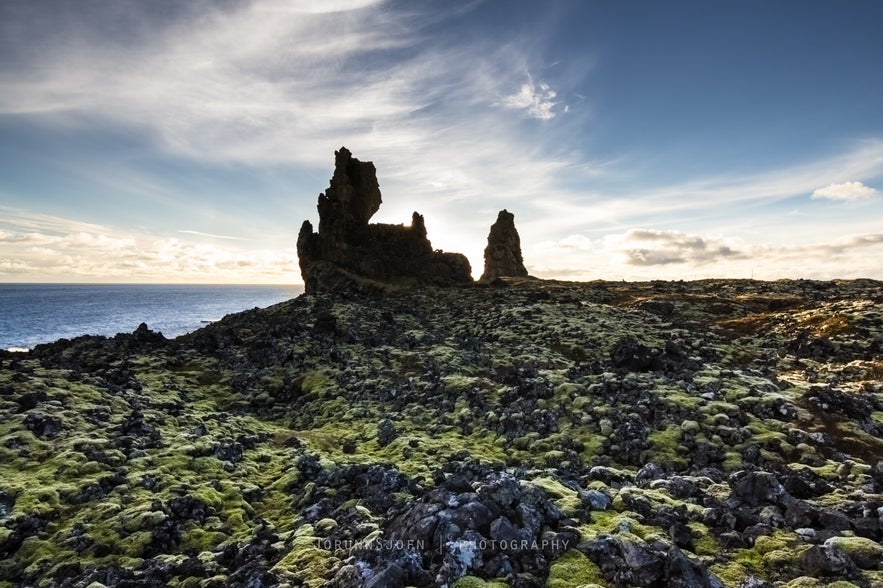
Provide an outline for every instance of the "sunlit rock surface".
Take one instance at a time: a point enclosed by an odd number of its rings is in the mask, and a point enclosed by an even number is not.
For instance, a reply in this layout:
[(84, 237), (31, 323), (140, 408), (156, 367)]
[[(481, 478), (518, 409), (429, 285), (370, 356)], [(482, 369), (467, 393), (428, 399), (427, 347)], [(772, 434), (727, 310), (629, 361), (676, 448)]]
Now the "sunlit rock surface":
[(0, 586), (459, 586), (860, 586), (881, 586), (883, 545), (883, 283), (871, 281), (743, 281), (570, 283), (502, 278), (498, 288), (422, 288), (376, 296), (355, 293), (306, 295), (275, 306), (229, 316), (189, 335), (169, 341), (141, 326), (131, 335), (64, 340), (23, 353), (0, 352)]

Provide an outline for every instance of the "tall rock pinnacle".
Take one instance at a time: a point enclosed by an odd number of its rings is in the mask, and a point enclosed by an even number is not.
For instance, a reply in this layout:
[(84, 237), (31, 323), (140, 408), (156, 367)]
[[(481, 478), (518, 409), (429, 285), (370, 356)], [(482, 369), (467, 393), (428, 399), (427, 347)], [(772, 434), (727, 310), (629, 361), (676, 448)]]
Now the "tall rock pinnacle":
[(339, 247), (347, 238), (356, 235), (359, 229), (368, 225), (370, 219), (379, 208), (382, 201), (374, 164), (370, 162), (362, 162), (352, 157), (351, 152), (344, 147), (335, 153), (335, 170), (328, 189), (318, 199), (319, 231), (325, 241)]
[(514, 215), (505, 209), (499, 212), (497, 220), (491, 227), (488, 237), (488, 243), (484, 253), (485, 266), (483, 275), (480, 277), (482, 281), (490, 280), (500, 276), (527, 277), (528, 273), (524, 265), (521, 251), (520, 238), (514, 224)]
[(302, 224), (297, 243), (299, 262), (307, 293), (346, 291), (350, 290), (375, 291), (416, 284), (455, 285), (472, 283), (469, 261), (461, 254), (434, 251), (427, 237), (424, 218), (415, 211), (410, 226), (368, 223), (382, 202), (374, 164), (357, 160), (343, 146), (335, 155), (335, 169), (328, 188), (318, 197), (319, 233), (313, 233), (313, 225), (307, 220)]

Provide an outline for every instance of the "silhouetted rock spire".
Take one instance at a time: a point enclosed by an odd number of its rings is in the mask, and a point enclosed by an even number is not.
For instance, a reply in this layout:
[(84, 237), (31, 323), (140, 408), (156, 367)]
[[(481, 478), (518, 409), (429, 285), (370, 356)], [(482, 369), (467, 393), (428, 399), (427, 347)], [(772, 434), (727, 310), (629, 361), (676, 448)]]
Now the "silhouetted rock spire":
[(500, 276), (527, 277), (528, 273), (523, 262), (519, 236), (514, 223), (514, 215), (505, 209), (499, 212), (497, 220), (491, 227), (488, 237), (488, 243), (484, 253), (485, 266), (481, 280), (491, 280)]
[(307, 293), (354, 290), (381, 290), (391, 287), (422, 283), (441, 285), (472, 284), (471, 266), (463, 254), (434, 251), (428, 239), (424, 219), (419, 213), (413, 212), (411, 226), (384, 224), (370, 224), (369, 220), (378, 209), (382, 201), (374, 164), (355, 159), (343, 146), (335, 155), (335, 169), (328, 189), (318, 197), (319, 229), (315, 234), (309, 220), (302, 223), (297, 242), (299, 262)]

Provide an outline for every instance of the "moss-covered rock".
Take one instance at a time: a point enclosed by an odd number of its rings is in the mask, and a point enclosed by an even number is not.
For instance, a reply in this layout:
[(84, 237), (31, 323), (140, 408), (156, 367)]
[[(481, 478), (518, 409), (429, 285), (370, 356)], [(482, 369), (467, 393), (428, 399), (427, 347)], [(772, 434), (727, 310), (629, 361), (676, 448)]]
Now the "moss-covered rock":
[[(845, 581), (868, 587), (880, 582), (881, 532), (878, 509), (883, 502), (883, 389), (880, 384), (883, 286), (876, 282), (784, 282), (573, 283), (502, 280), (492, 288), (402, 290), (379, 297), (304, 296), (264, 310), (241, 312), (177, 340), (150, 347), (90, 336), (56, 343), (22, 354), (0, 354), (0, 577), (9, 585), (87, 584), (108, 580), (159, 585), (363, 585), (381, 573), (418, 585), (506, 585), (526, 583), (615, 585), (635, 576), (642, 557), (653, 563), (653, 582), (679, 582), (677, 574), (714, 574), (729, 588), (754, 578), (782, 587)], [(435, 538), (432, 548), (411, 542), (394, 522), (408, 519), (412, 535), (443, 527), (456, 536)], [(511, 553), (489, 542), (521, 539), (521, 533), (537, 541)]]
[(604, 579), (598, 566), (579, 551), (571, 549), (552, 562), (546, 584), (547, 588), (603, 587), (608, 586)]

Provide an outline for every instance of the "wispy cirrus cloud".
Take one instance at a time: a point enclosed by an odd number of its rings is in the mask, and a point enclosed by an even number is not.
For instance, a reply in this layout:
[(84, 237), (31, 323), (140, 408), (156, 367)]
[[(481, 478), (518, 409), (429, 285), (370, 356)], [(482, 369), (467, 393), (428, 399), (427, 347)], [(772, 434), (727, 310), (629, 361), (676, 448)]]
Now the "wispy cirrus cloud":
[[(407, 149), (428, 155), (453, 154), (444, 144), (477, 142), (484, 148), (503, 145), (515, 126), (492, 107), (523, 75), (525, 58), (514, 46), (475, 42), (467, 45), (427, 43), (421, 27), (436, 17), (413, 10), (389, 10), (382, 2), (365, 0), (322, 3), (258, 0), (225, 5), (203, 4), (169, 22), (160, 21), (147, 33), (114, 43), (94, 27), (115, 25), (128, 26), (139, 20), (131, 16), (119, 22), (89, 24), (90, 12), (68, 13), (60, 34), (42, 30), (54, 23), (32, 23), (31, 30), (17, 31), (18, 42), (43, 37), (43, 49), (22, 60), (17, 68), (0, 71), (0, 113), (50, 115), (67, 124), (87, 124), (96, 118), (136, 128), (151, 134), (164, 150), (198, 160), (259, 164), (327, 165), (330, 150), (343, 144), (388, 158)], [(547, 85), (530, 83), (508, 101), (513, 107), (526, 108), (530, 116), (551, 118), (555, 92)], [(144, 3), (128, 2), (118, 13), (136, 15), (145, 11)], [(458, 127), (456, 116), (470, 108), (474, 123)], [(512, 153), (532, 169), (526, 154)], [(484, 125), (497, 133), (481, 134)]]
[[(789, 167), (744, 174), (718, 174), (662, 183), (652, 177), (631, 181), (638, 163), (621, 154), (609, 154), (613, 164), (593, 163), (561, 137), (574, 129), (567, 107), (591, 100), (570, 100), (567, 81), (536, 61), (515, 40), (434, 37), (431, 29), (440, 17), (412, 4), (362, 0), (309, 1), (261, 0), (226, 3), (197, 0), (155, 8), (154, 3), (128, 0), (108, 3), (84, 0), (73, 9), (59, 1), (57, 10), (29, 10), (40, 3), (8, 3), (0, 9), (0, 59), (0, 112), (51, 127), (84, 130), (110, 127), (143, 139), (165, 157), (219, 166), (242, 165), (258, 170), (287, 167), (311, 170), (319, 180), (290, 189), (313, 212), (315, 194), (324, 189), (333, 150), (345, 144), (359, 157), (376, 161), (385, 200), (376, 221), (407, 222), (413, 209), (424, 212), (433, 246), (465, 252), (479, 269), (486, 231), (500, 207), (515, 210), (524, 245), (532, 249), (534, 266), (560, 272), (565, 260), (582, 263), (592, 273), (615, 256), (628, 271), (657, 271), (746, 261), (762, 243), (747, 240), (727, 254), (728, 238), (719, 243), (701, 221), (714, 214), (746, 219), (748, 208), (822, 192), (858, 194), (883, 173), (883, 140), (860, 141), (840, 154)], [(198, 271), (251, 267), (264, 258), (260, 243), (204, 243), (234, 234), (230, 229), (181, 220), (182, 225), (209, 229), (189, 232), (166, 226), (170, 241), (138, 231), (136, 246), (154, 254), (118, 261), (154, 273), (161, 260), (192, 253)], [(92, 239), (96, 252), (111, 251), (110, 260), (136, 251), (123, 241), (129, 233), (82, 222), (77, 228), (35, 215), (14, 226), (0, 254), (16, 267), (25, 241), (61, 255)], [(122, 170), (97, 166), (82, 175), (150, 201), (163, 197), (173, 205), (178, 193)], [(672, 228), (684, 235), (699, 235), (703, 248), (675, 233), (626, 235), (635, 226)], [(606, 250), (604, 236), (620, 237), (632, 249)], [(287, 251), (280, 260), (267, 255), (268, 269), (292, 266)], [(290, 228), (293, 243), (300, 217), (279, 223)], [(189, 267), (177, 260), (169, 265), (175, 276)], [(49, 262), (31, 251), (28, 263)], [(105, 271), (97, 259), (88, 272)], [(854, 210), (869, 205), (854, 197)], [(816, 249), (815, 254), (828, 255), (834, 250)], [(864, 266), (853, 260), (847, 271)], [(863, 225), (850, 232), (870, 232)]]
[(178, 233), (198, 236), (211, 238), (216, 239), (231, 240), (246, 241), (247, 239), (240, 237), (231, 236), (208, 233), (192, 230), (179, 230)]
[[(734, 218), (743, 218), (747, 207), (762, 204), (768, 205), (812, 193), (818, 186), (835, 184), (841, 177), (883, 178), (883, 140), (863, 140), (844, 152), (797, 165), (754, 173), (719, 175), (695, 178), (666, 185), (652, 184), (622, 193), (600, 189), (593, 191), (550, 191), (531, 203), (537, 212), (524, 224), (527, 230), (538, 236), (577, 230), (584, 231), (608, 232), (642, 223), (648, 218), (684, 225), (686, 220), (724, 214)], [(608, 170), (609, 175), (617, 175), (629, 162), (617, 162), (618, 169)], [(535, 242), (546, 241), (539, 237)]]
[[(531, 60), (518, 45), (484, 40), (452, 43), (429, 38), (423, 29), (440, 17), (416, 8), (393, 10), (384, 2), (293, 3), (271, 0), (226, 4), (199, 3), (164, 21), (145, 14), (146, 3), (121, 1), (120, 18), (95, 18), (86, 5), (82, 13), (67, 11), (54, 22), (35, 21), (7, 36), (0, 49), (41, 38), (41, 49), (23, 57), (15, 68), (0, 68), (0, 112), (39, 119), (44, 124), (86, 129), (110, 124), (148, 138), (163, 154), (202, 162), (260, 167), (287, 166), (327, 171), (334, 150), (345, 144), (357, 157), (376, 161), (386, 198), (377, 220), (403, 223), (416, 208), (440, 225), (473, 223), (443, 208), (453, 202), (482, 201), (489, 221), (475, 219), (479, 236), (496, 214), (498, 200), (510, 202), (556, 192), (561, 173), (584, 163), (575, 152), (559, 150), (555, 125), (545, 125), (542, 136), (527, 137), (510, 108), (521, 108), (528, 116), (548, 120), (558, 113), (557, 94), (547, 82), (535, 83), (529, 73)], [(460, 236), (446, 230), (431, 236), (438, 247), (451, 248), (461, 242)], [(324, 188), (323, 182), (303, 192), (311, 197)], [(144, 22), (131, 37), (124, 32)], [(501, 108), (500, 96), (507, 97), (508, 108)], [(471, 249), (480, 251), (477, 235)]]

